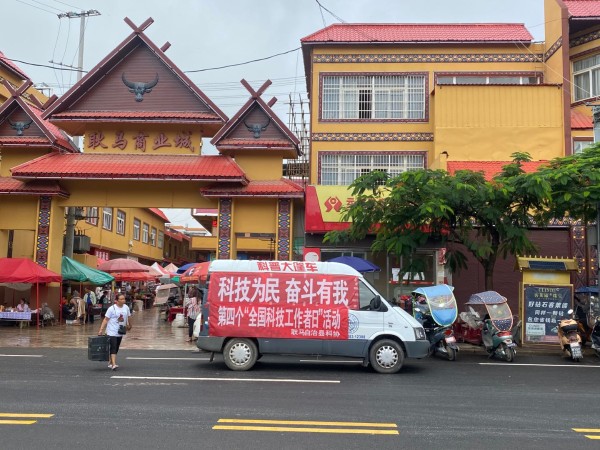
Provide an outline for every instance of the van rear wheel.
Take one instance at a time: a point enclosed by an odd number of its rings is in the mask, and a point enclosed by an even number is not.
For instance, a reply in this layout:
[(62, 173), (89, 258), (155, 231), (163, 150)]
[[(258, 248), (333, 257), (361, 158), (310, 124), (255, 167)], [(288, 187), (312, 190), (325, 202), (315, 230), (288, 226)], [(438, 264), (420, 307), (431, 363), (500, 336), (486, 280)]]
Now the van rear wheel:
[(224, 361), (226, 365), (230, 370), (239, 371), (243, 371), (250, 370), (256, 362), (258, 355), (257, 347), (252, 340), (240, 338), (235, 338), (228, 341), (225, 346), (223, 351)]
[(398, 372), (402, 367), (404, 360), (404, 352), (400, 344), (394, 340), (384, 339), (375, 343), (371, 348), (369, 355), (369, 361), (375, 371), (384, 374), (390, 374)]

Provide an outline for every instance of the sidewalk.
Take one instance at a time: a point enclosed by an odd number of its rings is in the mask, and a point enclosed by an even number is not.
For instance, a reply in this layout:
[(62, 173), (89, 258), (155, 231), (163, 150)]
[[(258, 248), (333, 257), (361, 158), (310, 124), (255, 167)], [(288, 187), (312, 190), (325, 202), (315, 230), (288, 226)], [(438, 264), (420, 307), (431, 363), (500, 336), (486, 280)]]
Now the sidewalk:
[[(67, 325), (63, 323), (59, 325), (42, 327), (38, 328), (34, 326), (26, 327), (21, 329), (17, 326), (0, 326), (0, 347), (43, 348), (47, 347), (58, 348), (87, 348), (89, 336), (96, 336), (102, 321), (95, 320), (94, 324), (76, 325)], [(188, 328), (173, 327), (163, 319), (159, 317), (158, 307), (146, 310), (135, 312), (132, 320), (133, 328), (123, 339), (123, 347), (130, 349), (177, 350), (196, 350), (195, 343), (186, 342), (188, 335)]]

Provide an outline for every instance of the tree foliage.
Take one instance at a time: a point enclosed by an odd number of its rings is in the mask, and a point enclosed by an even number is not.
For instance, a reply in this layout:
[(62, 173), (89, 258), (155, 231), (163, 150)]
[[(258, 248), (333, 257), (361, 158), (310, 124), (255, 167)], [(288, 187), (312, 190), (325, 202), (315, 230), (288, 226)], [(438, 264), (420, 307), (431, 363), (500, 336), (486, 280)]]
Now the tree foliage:
[(367, 234), (376, 234), (371, 250), (384, 252), (403, 257), (408, 263), (402, 268), (403, 272), (416, 272), (422, 270), (412, 265), (413, 255), (431, 239), (439, 241), (439, 247), (447, 247), (446, 259), (448, 267), (454, 272), (466, 267), (467, 256), (458, 244), (471, 253), (484, 268), (486, 289), (493, 289), (493, 270), (498, 257), (505, 257), (510, 254), (531, 254), (536, 252), (535, 246), (528, 237), (527, 230), (535, 223), (544, 223), (546, 209), (549, 205), (551, 184), (543, 177), (528, 177), (522, 169), (521, 163), (530, 159), (527, 153), (514, 153), (512, 161), (491, 181), (486, 180), (483, 173), (466, 170), (458, 171), (453, 175), (441, 170), (424, 169), (405, 172), (391, 178), (385, 172), (375, 171), (358, 178), (351, 186), (355, 202), (344, 210), (343, 220), (352, 222), (347, 230), (330, 232), (325, 237), (325, 241), (338, 243), (363, 239)]

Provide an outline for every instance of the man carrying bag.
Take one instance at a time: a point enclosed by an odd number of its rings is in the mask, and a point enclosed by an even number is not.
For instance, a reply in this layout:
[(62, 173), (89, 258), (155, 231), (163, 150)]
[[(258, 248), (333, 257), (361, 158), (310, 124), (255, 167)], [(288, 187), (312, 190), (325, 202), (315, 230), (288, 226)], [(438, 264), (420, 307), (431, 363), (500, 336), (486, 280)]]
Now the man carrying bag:
[(119, 293), (116, 303), (109, 308), (106, 313), (103, 321), (98, 332), (99, 337), (105, 332), (109, 336), (110, 348), (110, 359), (108, 369), (115, 370), (119, 367), (116, 363), (116, 358), (123, 336), (132, 329), (131, 316), (131, 312), (129, 308), (125, 303), (125, 296)]

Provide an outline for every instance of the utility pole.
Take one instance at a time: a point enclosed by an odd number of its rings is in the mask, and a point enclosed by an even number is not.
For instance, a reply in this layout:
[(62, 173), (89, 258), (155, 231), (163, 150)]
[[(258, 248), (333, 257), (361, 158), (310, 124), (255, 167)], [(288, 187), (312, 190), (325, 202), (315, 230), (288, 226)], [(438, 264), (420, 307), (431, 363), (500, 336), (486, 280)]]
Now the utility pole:
[[(598, 204), (596, 210), (597, 208), (596, 225), (596, 249), (597, 279), (597, 285), (600, 286), (600, 204)], [(600, 142), (600, 105), (592, 105), (593, 119), (593, 141), (596, 145), (596, 143)]]
[[(77, 81), (81, 80), (83, 73), (84, 38), (85, 34), (85, 17), (98, 16), (101, 14), (96, 10), (87, 10), (89, 11), (73, 12), (67, 12), (62, 14), (58, 14), (58, 19), (66, 18), (70, 19), (75, 18), (80, 18), (80, 31), (78, 55), (78, 68)], [(73, 254), (76, 220), (75, 207), (68, 207), (66, 215), (65, 241), (64, 246), (64, 256), (72, 258)], [(74, 139), (75, 145), (79, 148), (80, 139), (78, 135)]]

